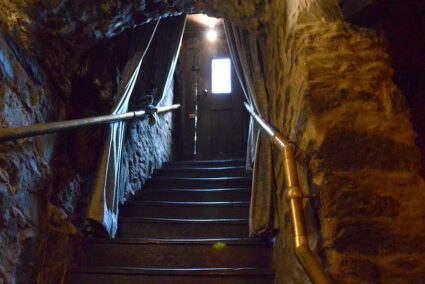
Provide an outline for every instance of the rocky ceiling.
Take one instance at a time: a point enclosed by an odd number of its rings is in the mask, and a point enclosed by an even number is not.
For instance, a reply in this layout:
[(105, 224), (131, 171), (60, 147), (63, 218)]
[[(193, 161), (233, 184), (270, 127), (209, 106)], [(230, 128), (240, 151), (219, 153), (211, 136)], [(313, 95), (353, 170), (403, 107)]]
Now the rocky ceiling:
[[(131, 44), (127, 35), (138, 26), (161, 17), (187, 13), (204, 12), (211, 16), (228, 18), (252, 32), (265, 38), (262, 48), (267, 67), (268, 86), (270, 94), (296, 98), (298, 89), (284, 89), (283, 77), (291, 83), (300, 77), (290, 77), (291, 72), (305, 75), (295, 59), (290, 56), (291, 48), (303, 55), (304, 50), (297, 50), (292, 37), (285, 38), (283, 25), (289, 26), (299, 19), (302, 32), (309, 35), (302, 40), (315, 41), (316, 32), (314, 26), (302, 25), (303, 18), (286, 11), (309, 10), (308, 18), (323, 23), (328, 19), (334, 19), (340, 16), (336, 3), (341, 2), (343, 6), (351, 1), (325, 0), (300, 0), (296, 1), (282, 0), (177, 0), (173, 1), (159, 0), (126, 1), (122, 0), (100, 1), (96, 0), (0, 0), (0, 44), (7, 43), (7, 54), (0, 53), (0, 61), (8, 63), (3, 58), (15, 58), (9, 69), (6, 63), (3, 80), (8, 89), (22, 97), (22, 101), (5, 98), (5, 107), (10, 107), (10, 112), (15, 111), (12, 107), (22, 104), (25, 111), (31, 114), (29, 121), (33, 123), (45, 120), (59, 120), (88, 113), (77, 114), (71, 109), (81, 104), (74, 96), (78, 90), (88, 90), (83, 88), (75, 88), (75, 78), (79, 78), (87, 61), (100, 68), (92, 68), (104, 79), (94, 78), (93, 94), (103, 93), (105, 104), (96, 99), (89, 104), (103, 107), (90, 111), (90, 115), (105, 112), (113, 99), (113, 87), (109, 87), (116, 77), (116, 62), (112, 62), (112, 54), (127, 44)], [(54, 207), (39, 200), (31, 201), (37, 195), (72, 213), (75, 200), (85, 194), (80, 187), (88, 178), (78, 173), (90, 172), (90, 169), (78, 169), (67, 157), (69, 149), (59, 149), (60, 154), (55, 158), (66, 162), (49, 165), (55, 141), (37, 139), (34, 143), (2, 146), (2, 168), (8, 170), (0, 172), (2, 183), (10, 182), (9, 193), (0, 196), (1, 208), (0, 225), (2, 235), (7, 229), (13, 233), (5, 234), (9, 243), (4, 253), (6, 261), (0, 263), (0, 279), (11, 279), (20, 273), (22, 279), (31, 279), (32, 275), (29, 270), (46, 270), (46, 278), (65, 269), (59, 261), (70, 245), (59, 242), (64, 235), (75, 234)], [(399, 78), (410, 77), (413, 65), (415, 75), (423, 73), (424, 61), (412, 59), (423, 56), (423, 42), (414, 41), (415, 38), (424, 38), (421, 23), (412, 21), (415, 17), (410, 17), (412, 11), (425, 11), (416, 7), (425, 5), (392, 0), (388, 1), (358, 1), (365, 5), (354, 14), (357, 23), (370, 25), (367, 20), (384, 11), (390, 17), (382, 17), (381, 28), (388, 39), (390, 53), (396, 65), (396, 75), (401, 72)], [(347, 38), (368, 38), (368, 33), (343, 25), (334, 25)], [(39, 153), (43, 160), (31, 168), (34, 172), (24, 175), (22, 165)], [(40, 242), (31, 240), (48, 225), (56, 229), (56, 234), (50, 234)], [(49, 225), (45, 223), (35, 224), (30, 217), (38, 214), (52, 221)], [(420, 122), (422, 109), (417, 103), (418, 99), (411, 102), (416, 108), (420, 128), (425, 122)], [(373, 40), (375, 46), (380, 53), (382, 40)], [(64, 139), (58, 139), (60, 146), (73, 143)], [(318, 31), (326, 35), (329, 26), (322, 26)], [(36, 180), (19, 187), (27, 177)], [(329, 46), (337, 48), (339, 44), (328, 39)], [(414, 97), (423, 98), (423, 92), (414, 91)], [(406, 30), (414, 31), (414, 39), (407, 36)], [(424, 81), (419, 76), (417, 84), (422, 87)], [(403, 12), (400, 25), (398, 19), (400, 8)], [(314, 67), (317, 62), (308, 61), (308, 57), (303, 58)], [(8, 74), (20, 74), (20, 76), (6, 78)], [(35, 260), (52, 259), (41, 264)], [(97, 157), (91, 157), (92, 169)], [(103, 64), (106, 58), (110, 59), (111, 64)], [(44, 212), (49, 212), (53, 217), (43, 216)], [(13, 160), (13, 155), (19, 155), (19, 160)], [(319, 68), (316, 77), (323, 75)], [(375, 7), (388, 7), (383, 11)], [(69, 190), (63, 194), (62, 187)], [(338, 270), (340, 266), (335, 265), (334, 269)], [(369, 208), (376, 208), (372, 203)], [(34, 89), (31, 84), (39, 86)], [(17, 119), (16, 124), (23, 123)], [(406, 38), (409, 42), (406, 49)], [(20, 66), (26, 71), (26, 76)]]

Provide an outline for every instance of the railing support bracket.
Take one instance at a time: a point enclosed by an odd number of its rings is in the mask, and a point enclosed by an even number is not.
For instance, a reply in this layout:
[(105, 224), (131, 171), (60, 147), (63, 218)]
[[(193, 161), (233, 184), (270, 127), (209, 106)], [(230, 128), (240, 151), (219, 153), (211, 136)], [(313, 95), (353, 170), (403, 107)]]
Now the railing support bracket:
[(285, 138), (251, 109), (251, 107), (245, 102), (245, 107), (261, 128), (269, 137), (274, 145), (277, 146), (282, 153), (287, 189), (286, 194), (286, 198), (289, 204), (294, 240), (295, 252), (299, 260), (303, 266), (309, 277), (314, 284), (331, 284), (332, 282), (329, 277), (325, 272), (320, 263), (309, 248), (307, 232), (305, 222), (302, 198), (317, 198), (317, 194), (303, 194), (299, 184), (295, 154), (293, 147)]

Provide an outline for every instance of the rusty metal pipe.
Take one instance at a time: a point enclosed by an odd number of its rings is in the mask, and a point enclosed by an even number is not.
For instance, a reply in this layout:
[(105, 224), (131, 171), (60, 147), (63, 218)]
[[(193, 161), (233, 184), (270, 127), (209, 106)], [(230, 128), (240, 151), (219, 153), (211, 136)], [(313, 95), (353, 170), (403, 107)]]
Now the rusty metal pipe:
[(245, 106), (250, 114), (261, 127), (261, 128), (269, 137), (274, 145), (278, 147), (282, 154), (287, 188), (286, 195), (290, 208), (291, 220), (294, 238), (295, 253), (296, 253), (298, 259), (304, 268), (311, 281), (316, 284), (331, 284), (332, 282), (329, 277), (325, 272), (320, 263), (315, 257), (308, 244), (308, 237), (305, 222), (302, 200), (306, 197), (300, 189), (294, 150), (291, 144), (284, 138), (266, 122), (252, 110), (250, 106), (245, 102)]
[(158, 113), (167, 112), (179, 108), (181, 104), (176, 104), (164, 107), (160, 107), (146, 110), (142, 110), (113, 115), (108, 115), (64, 121), (55, 122), (21, 127), (0, 129), (0, 142), (16, 139), (41, 135), (83, 127), (95, 125), (135, 119), (154, 112)]

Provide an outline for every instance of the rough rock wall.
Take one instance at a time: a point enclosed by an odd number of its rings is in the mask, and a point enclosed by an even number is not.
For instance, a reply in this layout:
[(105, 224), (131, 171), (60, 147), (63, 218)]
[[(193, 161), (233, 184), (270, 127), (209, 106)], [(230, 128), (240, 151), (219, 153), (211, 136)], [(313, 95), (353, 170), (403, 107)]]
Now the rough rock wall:
[[(302, 187), (307, 191), (321, 193), (320, 201), (305, 202), (311, 244), (319, 253), (326, 267), (337, 283), (406, 282), (410, 276), (414, 281), (424, 282), (423, 249), (424, 185), (418, 173), (418, 152), (414, 145), (415, 138), (402, 97), (392, 81), (392, 72), (384, 41), (371, 31), (351, 27), (340, 20), (336, 1), (285, 1), (237, 1), (207, 0), (199, 2), (203, 6), (196, 6), (193, 1), (141, 1), (136, 4), (122, 1), (57, 1), (0, 1), (1, 42), (0, 57), (1, 64), (2, 128), (78, 116), (73, 110), (73, 90), (78, 86), (85, 55), (102, 40), (113, 37), (125, 29), (164, 15), (203, 9), (211, 15), (227, 17), (262, 37), (262, 54), (271, 104), (271, 122), (290, 138), (297, 139), (297, 154)], [(39, 283), (58, 283), (66, 261), (60, 261), (62, 252), (69, 252), (79, 240), (78, 235), (63, 212), (72, 214), (82, 196), (87, 196), (91, 169), (70, 154), (67, 137), (51, 135), (2, 145), (0, 240), (1, 244), (0, 279), (7, 283), (34, 283), (39, 270)], [(276, 246), (277, 283), (294, 283), (308, 281), (293, 255), (292, 240), (285, 202), (280, 189), (281, 227)], [(113, 96), (115, 73), (103, 81), (83, 73), (94, 95), (86, 98), (106, 107)], [(276, 152), (274, 161), (280, 186), (283, 182), (280, 157)], [(142, 153), (132, 153), (126, 148), (129, 161), (141, 166)], [(144, 132), (145, 126), (129, 127), (130, 138), (135, 127)], [(88, 113), (103, 111), (89, 108)]]
[[(271, 122), (286, 136), (296, 141), (297, 156), (302, 188), (307, 192), (320, 194), (320, 201), (306, 201), (307, 223), (310, 235), (310, 245), (317, 251), (324, 265), (336, 283), (396, 283), (410, 281), (425, 281), (425, 268), (422, 262), (424, 251), (425, 230), (424, 217), (425, 186), (420, 174), (420, 154), (414, 143), (416, 135), (409, 120), (409, 114), (402, 95), (392, 80), (393, 72), (385, 40), (371, 30), (356, 28), (341, 21), (337, 9), (336, 1), (290, 1), (282, 15), (287, 21), (274, 27), (263, 46), (268, 91), (270, 96)], [(307, 280), (301, 268), (294, 260), (292, 238), (286, 201), (281, 190), (278, 194), (282, 213), (279, 220), (281, 229), (277, 238), (276, 259), (278, 283), (303, 283)], [(279, 153), (274, 154), (274, 163), (279, 189), (283, 188), (282, 163)]]
[[(320, 200), (305, 201), (305, 206), (310, 245), (317, 254), (336, 283), (400, 283), (425, 281), (425, 268), (423, 264), (425, 233), (424, 215), (425, 186), (420, 174), (420, 154), (415, 144), (416, 135), (409, 120), (409, 112), (405, 104), (405, 99), (393, 81), (393, 71), (387, 49), (387, 41), (371, 29), (361, 29), (343, 22), (337, 1), (282, 1), (257, 2), (246, 1), (237, 9), (232, 9), (232, 3), (214, 3), (213, 8), (217, 9), (262, 38), (260, 42), (270, 104), (271, 123), (287, 137), (296, 141), (296, 147), (301, 186), (307, 193), (319, 193)], [(275, 175), (278, 182), (279, 217), (280, 229), (275, 247), (276, 283), (305, 283), (309, 281), (295, 257), (287, 202), (284, 198), (284, 179), (280, 154), (276, 152), (274, 156)], [(399, 26), (393, 17), (393, 25)], [(237, 13), (246, 14), (247, 18)]]
[[(336, 283), (416, 283), (425, 281), (424, 253), (425, 233), (424, 215), (425, 185), (420, 173), (420, 153), (415, 144), (416, 134), (410, 122), (410, 114), (403, 96), (393, 80), (393, 67), (397, 71), (395, 81), (405, 93), (411, 108), (415, 130), (419, 132), (418, 146), (422, 146), (423, 118), (422, 74), (423, 68), (423, 32), (420, 18), (423, 4), (413, 0), (407, 5), (398, 1), (377, 1), (391, 11), (379, 28), (380, 34), (373, 29), (362, 29), (343, 22), (337, 1), (269, 1), (261, 3), (246, 1), (235, 10), (231, 3), (213, 3), (213, 7), (262, 38), (260, 42), (270, 101), (271, 123), (292, 140), (297, 141), (297, 155), (301, 186), (307, 192), (320, 194), (320, 200), (304, 201), (311, 245)], [(275, 174), (278, 181), (279, 217), (280, 228), (275, 249), (275, 261), (277, 272), (276, 283), (302, 283), (309, 282), (303, 270), (295, 259), (288, 207), (283, 194), (284, 181), (280, 153), (274, 153)]]
[[(0, 78), (1, 124), (2, 128), (91, 116), (107, 113), (113, 103), (122, 70), (132, 51), (132, 41), (138, 34), (137, 28), (121, 32), (126, 28), (133, 27), (162, 16), (181, 13), (184, 1), (175, 4), (156, 1), (142, 1), (139, 6), (110, 1), (106, 4), (69, 1), (38, 1), (0, 1)], [(1, 144), (0, 185), (0, 283), (59, 283), (74, 253), (74, 248), (78, 249), (81, 236), (74, 224), (78, 225), (87, 200), (103, 134), (103, 128), (94, 127), (80, 130), (5, 143)], [(128, 137), (138, 143), (131, 147), (127, 141), (124, 155), (124, 164), (129, 174), (124, 177), (128, 182), (122, 192), (123, 201), (138, 188), (151, 172), (170, 156), (171, 113), (160, 117), (154, 127), (149, 128), (147, 119), (129, 124)], [(164, 103), (172, 103), (172, 89), (170, 89)], [(157, 143), (148, 142), (152, 137)], [(139, 134), (147, 138), (135, 137)]]
[[(120, 202), (123, 203), (137, 191), (141, 190), (147, 178), (151, 176), (154, 169), (161, 168), (162, 163), (171, 159), (172, 139), (172, 125), (173, 113), (170, 112), (157, 115), (154, 123), (151, 123), (149, 117), (129, 123), (127, 127), (126, 140), (123, 153), (123, 173), (129, 173), (124, 175), (124, 188), (121, 189)], [(170, 106), (173, 102), (173, 83), (167, 91), (160, 106)]]
[[(32, 139), (22, 139), (15, 142), (1, 143), (0, 165), (1, 169), (0, 194), (0, 283), (15, 283), (15, 275), (22, 275), (22, 282), (30, 283), (37, 276), (27, 270), (34, 270), (39, 269), (43, 262), (43, 255), (48, 245), (48, 236), (58, 235), (60, 230), (67, 232), (69, 236), (73, 236), (72, 228), (65, 224), (61, 224), (60, 214), (48, 205), (52, 189), (50, 181), (53, 179), (54, 171), (51, 166), (53, 160), (56, 138), (54, 134)], [(1, 124), (3, 128), (39, 123), (60, 118), (61, 103), (56, 101), (50, 90), (32, 78), (23, 67), (6, 42), (5, 38), (1, 34), (0, 39), (0, 56), (1, 60), (0, 69)], [(49, 224), (45, 220), (49, 220)]]

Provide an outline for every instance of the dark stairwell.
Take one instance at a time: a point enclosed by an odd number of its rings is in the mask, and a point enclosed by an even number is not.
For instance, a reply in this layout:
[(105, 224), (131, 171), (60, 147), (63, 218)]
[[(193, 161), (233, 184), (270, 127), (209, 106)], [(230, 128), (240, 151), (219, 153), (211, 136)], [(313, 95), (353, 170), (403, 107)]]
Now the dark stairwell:
[[(268, 120), (284, 137), (294, 140), (301, 187), (305, 193), (317, 193), (321, 198), (304, 202), (310, 245), (335, 283), (425, 283), (425, 184), (423, 179), (425, 123), (424, 48), (425, 1), (409, 0), (361, 1), (357, 0), (283, 1), (144, 0), (140, 1), (59, 1), (0, 0), (0, 113), (1, 129), (103, 114), (113, 104), (118, 79), (128, 59), (130, 44), (145, 23), (185, 12), (203, 12), (216, 17), (225, 17), (256, 37), (269, 99), (263, 105), (270, 108)], [(80, 252), (79, 216), (90, 192), (103, 130), (89, 129), (66, 134), (48, 135), (1, 144), (0, 170), (0, 283), (61, 283), (73, 255)], [(164, 116), (151, 128), (146, 119), (129, 123), (129, 137), (140, 143), (125, 146), (123, 165), (128, 173), (121, 198), (123, 202), (143, 187), (146, 176), (171, 158), (171, 114)], [(274, 252), (275, 283), (305, 283), (309, 280), (294, 256), (293, 238), (284, 186), (282, 159), (274, 152), (266, 158), (273, 166), (272, 178), (277, 182), (272, 189), (279, 207), (279, 221)], [(339, 3), (343, 7), (367, 5), (356, 12), (370, 24), (352, 23), (340, 11)], [(88, 85), (77, 86), (80, 79)]]
[(84, 252), (78, 266), (69, 271), (66, 283), (143, 283), (272, 283), (274, 276), (271, 266), (271, 242), (263, 240), (250, 239), (248, 235), (248, 225), (249, 203), (251, 192), (251, 179), (246, 173), (243, 160), (222, 160), (218, 161), (183, 161), (171, 163), (156, 171), (146, 187), (120, 209), (118, 235), (117, 239), (97, 238), (87, 239), (84, 246)]

